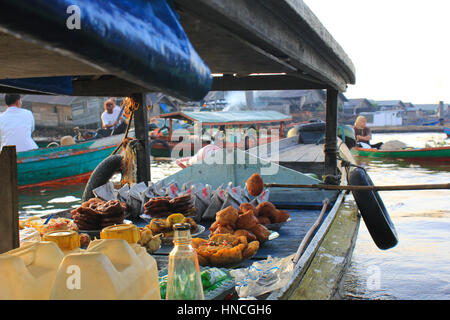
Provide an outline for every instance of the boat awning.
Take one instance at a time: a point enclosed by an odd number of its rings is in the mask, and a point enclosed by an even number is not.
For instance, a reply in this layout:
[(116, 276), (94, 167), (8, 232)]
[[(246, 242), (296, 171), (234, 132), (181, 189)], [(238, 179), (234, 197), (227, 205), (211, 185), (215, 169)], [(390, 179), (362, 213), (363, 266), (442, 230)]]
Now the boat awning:
[(35, 93), (43, 93), (88, 96), (128, 96), (134, 93), (160, 91), (184, 99), (199, 100), (207, 94), (212, 84), (212, 77), (209, 67), (204, 63), (191, 44), (178, 19), (178, 15), (165, 0), (136, 0), (132, 1), (112, 0), (34, 0), (28, 1), (0, 0), (0, 92)]
[(292, 121), (292, 117), (276, 111), (257, 111), (245, 112), (247, 111), (233, 112), (177, 112), (165, 114), (158, 116), (160, 118), (186, 120), (192, 122), (200, 122), (204, 125), (237, 125), (242, 124), (277, 123)]

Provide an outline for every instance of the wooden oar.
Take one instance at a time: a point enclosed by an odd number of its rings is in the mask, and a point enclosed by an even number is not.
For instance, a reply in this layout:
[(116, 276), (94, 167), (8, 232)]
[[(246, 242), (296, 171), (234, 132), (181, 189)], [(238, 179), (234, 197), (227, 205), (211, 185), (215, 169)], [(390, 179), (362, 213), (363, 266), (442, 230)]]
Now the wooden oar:
[(265, 183), (264, 186), (268, 188), (272, 187), (283, 188), (311, 188), (327, 190), (365, 190), (388, 191), (416, 190), (423, 190), (446, 189), (450, 189), (450, 183), (444, 184), (429, 184), (407, 185), (401, 185), (379, 186), (368, 186), (346, 185), (338, 185), (316, 184), (309, 185), (301, 184), (285, 184), (269, 183)]

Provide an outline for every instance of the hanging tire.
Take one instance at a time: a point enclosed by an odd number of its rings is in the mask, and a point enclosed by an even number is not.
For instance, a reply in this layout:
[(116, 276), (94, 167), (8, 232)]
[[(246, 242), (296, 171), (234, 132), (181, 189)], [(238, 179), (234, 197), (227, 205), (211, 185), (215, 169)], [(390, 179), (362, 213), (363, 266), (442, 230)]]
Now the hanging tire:
[[(363, 218), (365, 224), (371, 236), (377, 247), (383, 250), (389, 249), (397, 245), (398, 241), (397, 233), (381, 198), (376, 190), (356, 190), (352, 192), (359, 210)], [(355, 168), (350, 172), (349, 181), (350, 185), (361, 186), (373, 186), (373, 182), (363, 168)]]
[(95, 169), (91, 175), (83, 193), (82, 200), (84, 202), (96, 196), (91, 191), (107, 183), (112, 176), (116, 173), (121, 171), (122, 165), (123, 155), (111, 155), (102, 161)]
[(167, 141), (159, 139), (154, 139), (156, 140), (152, 140), (149, 144), (149, 150), (150, 154), (153, 147), (153, 145), (157, 144), (161, 144), (162, 145), (168, 150), (169, 156), (171, 155), (171, 151), (172, 151), (170, 146)]

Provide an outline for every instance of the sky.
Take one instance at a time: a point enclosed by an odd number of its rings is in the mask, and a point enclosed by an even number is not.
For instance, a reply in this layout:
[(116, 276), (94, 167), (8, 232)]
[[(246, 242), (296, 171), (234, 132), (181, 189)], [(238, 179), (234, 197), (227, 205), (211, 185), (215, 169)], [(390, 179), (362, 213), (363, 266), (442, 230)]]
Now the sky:
[(356, 72), (356, 85), (350, 85), (344, 94), (348, 98), (365, 98), (377, 100), (398, 100), (420, 104), (437, 104), (440, 100), (450, 104), (450, 0), (376, 0), (303, 0), (333, 37), (342, 47), (354, 64)]

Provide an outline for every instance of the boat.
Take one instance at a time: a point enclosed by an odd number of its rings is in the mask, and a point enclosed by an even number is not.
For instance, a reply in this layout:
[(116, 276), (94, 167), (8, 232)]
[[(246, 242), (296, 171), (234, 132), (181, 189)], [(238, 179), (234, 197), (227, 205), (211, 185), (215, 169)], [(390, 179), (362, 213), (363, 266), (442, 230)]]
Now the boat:
[(352, 154), (356, 156), (383, 159), (400, 159), (405, 161), (418, 162), (448, 162), (450, 159), (450, 146), (445, 146), (441, 147), (417, 148), (409, 148), (401, 150), (380, 150), (372, 148), (366, 148), (355, 147), (351, 149)]
[(44, 186), (56, 186), (66, 184), (81, 184), (87, 182), (92, 172), (98, 164), (110, 155), (118, 147), (124, 136), (124, 134), (78, 143), (72, 145), (47, 148), (43, 148), (17, 153), (17, 160), (18, 182), (19, 189)]
[[(83, 8), (82, 28), (75, 31), (67, 29), (67, 2), (60, 0), (39, 0), (31, 7), (12, 0), (5, 0), (0, 14), (0, 45), (7, 46), (16, 45), (24, 54), (19, 65), (14, 68), (7, 67), (14, 62), (8, 55), (2, 55), (0, 91), (18, 93), (31, 92), (93, 96), (131, 96), (134, 103), (135, 144), (136, 184), (151, 181), (145, 92), (162, 91), (188, 101), (199, 101), (211, 90), (252, 90), (327, 89), (325, 140), (314, 145), (323, 148), (323, 175), (335, 179), (322, 180), (300, 172), (312, 172), (309, 168), (294, 170), (261, 158), (258, 154), (268, 158), (279, 145), (282, 154), (305, 146), (294, 138), (288, 141), (271, 141), (258, 147), (271, 147), (255, 155), (238, 148), (223, 149), (235, 162), (209, 165), (205, 163), (194, 164), (165, 179), (164, 183), (198, 181), (215, 185), (230, 182), (241, 186), (251, 173), (260, 172), (267, 184), (304, 184), (317, 187), (334, 183), (346, 185), (352, 159), (336, 136), (337, 128), (338, 93), (346, 90), (347, 84), (355, 84), (355, 72), (351, 60), (302, 1), (293, 6), (287, 1), (253, 3), (250, 11), (246, 1), (175, 1), (173, 6), (162, 0), (133, 2), (133, 10), (124, 1), (110, 0), (109, 10), (104, 10), (104, 1), (81, 0), (76, 3)], [(283, 258), (294, 254), (295, 266), (285, 285), (258, 298), (275, 299), (329, 299), (334, 297), (354, 247), (360, 220), (356, 206), (346, 198), (347, 191), (325, 190), (314, 187), (299, 189), (274, 185), (270, 187), (270, 200), (280, 207), (289, 209), (293, 218), (279, 230), (279, 237), (265, 243), (250, 262), (267, 259), (269, 253)], [(0, 180), (6, 191), (0, 194), (0, 201), (6, 205), (0, 222), (3, 229), (0, 250), (5, 252), (17, 247), (17, 199), (12, 198), (16, 191), (14, 173), (16, 161), (4, 161), (5, 173)], [(154, 255), (161, 272), (168, 257), (164, 247)], [(15, 149), (6, 146), (0, 156), (8, 160), (15, 157)], [(377, 200), (371, 190), (369, 200)], [(219, 72), (220, 76), (213, 77), (211, 72)], [(213, 51), (209, 43), (217, 44)], [(202, 59), (210, 63), (211, 71)], [(95, 178), (96, 169), (89, 179)], [(267, 168), (272, 174), (263, 173)], [(273, 29), (279, 30), (273, 37)]]
[[(150, 135), (151, 139), (150, 143), (151, 155), (155, 157), (170, 157), (175, 158), (188, 157), (193, 155), (200, 149), (210, 144), (214, 140), (214, 136), (219, 130), (226, 136), (226, 130), (241, 129), (253, 129), (254, 134), (242, 135), (239, 133), (229, 135), (224, 143), (237, 148), (243, 149), (248, 148), (261, 144), (268, 143), (272, 140), (284, 137), (284, 129), (286, 124), (292, 121), (292, 117), (276, 111), (242, 111), (232, 112), (196, 111), (175, 112), (163, 114), (156, 117), (156, 119), (165, 119), (165, 125), (155, 131)], [(183, 121), (190, 124), (190, 127), (174, 129), (174, 121)], [(276, 128), (279, 132), (278, 136), (271, 135), (269, 131)], [(198, 133), (195, 132), (194, 123), (202, 124)], [(256, 136), (262, 129), (267, 129), (266, 135), (262, 135)], [(198, 136), (202, 136), (201, 141), (196, 141)], [(160, 133), (165, 131), (165, 135)]]
[[(287, 284), (257, 299), (331, 299), (336, 297), (342, 277), (351, 260), (352, 253), (356, 242), (360, 221), (360, 217), (356, 204), (346, 197), (347, 192), (309, 189), (268, 188), (269, 199), (277, 208), (289, 210), (291, 219), (278, 231), (279, 237), (264, 243), (253, 257), (232, 268), (235, 269), (248, 267), (257, 261), (263, 261), (269, 256), (280, 259), (296, 254), (300, 247), (302, 251)], [(246, 179), (255, 173), (261, 174), (266, 170), (272, 174), (262, 176), (265, 183), (290, 184), (319, 184), (322, 180), (264, 159), (265, 153), (262, 158), (254, 155), (256, 147), (247, 151), (236, 149), (231, 151), (234, 159), (244, 159), (242, 163), (224, 163), (220, 165), (201, 163), (194, 164), (160, 181), (160, 186), (168, 186), (175, 182), (180, 186), (186, 183), (207, 183), (214, 189), (230, 182), (234, 186), (245, 186)], [(280, 145), (280, 156), (290, 151), (304, 152), (306, 157), (309, 152), (298, 141), (298, 137), (292, 137), (267, 145), (267, 150), (274, 150)], [(161, 275), (166, 271), (171, 245), (164, 245), (155, 254)], [(231, 294), (234, 298), (238, 298), (233, 286), (217, 290), (215, 298), (222, 298)], [(340, 144), (340, 155), (354, 163), (346, 144)], [(341, 167), (342, 179), (340, 183), (347, 184), (346, 170)], [(326, 198), (330, 201), (324, 215), (320, 216)], [(212, 222), (202, 221), (201, 223), (208, 230)], [(204, 233), (199, 237), (208, 238), (210, 231)], [(141, 227), (147, 222), (134, 222)], [(315, 169), (314, 165), (309, 170), (303, 167), (307, 172)], [(323, 144), (318, 147), (323, 153)], [(227, 157), (224, 150), (223, 158)], [(323, 154), (321, 159), (323, 164)]]
[(444, 129), (444, 133), (448, 134), (447, 135), (447, 137), (450, 137), (450, 127), (445, 127)]

